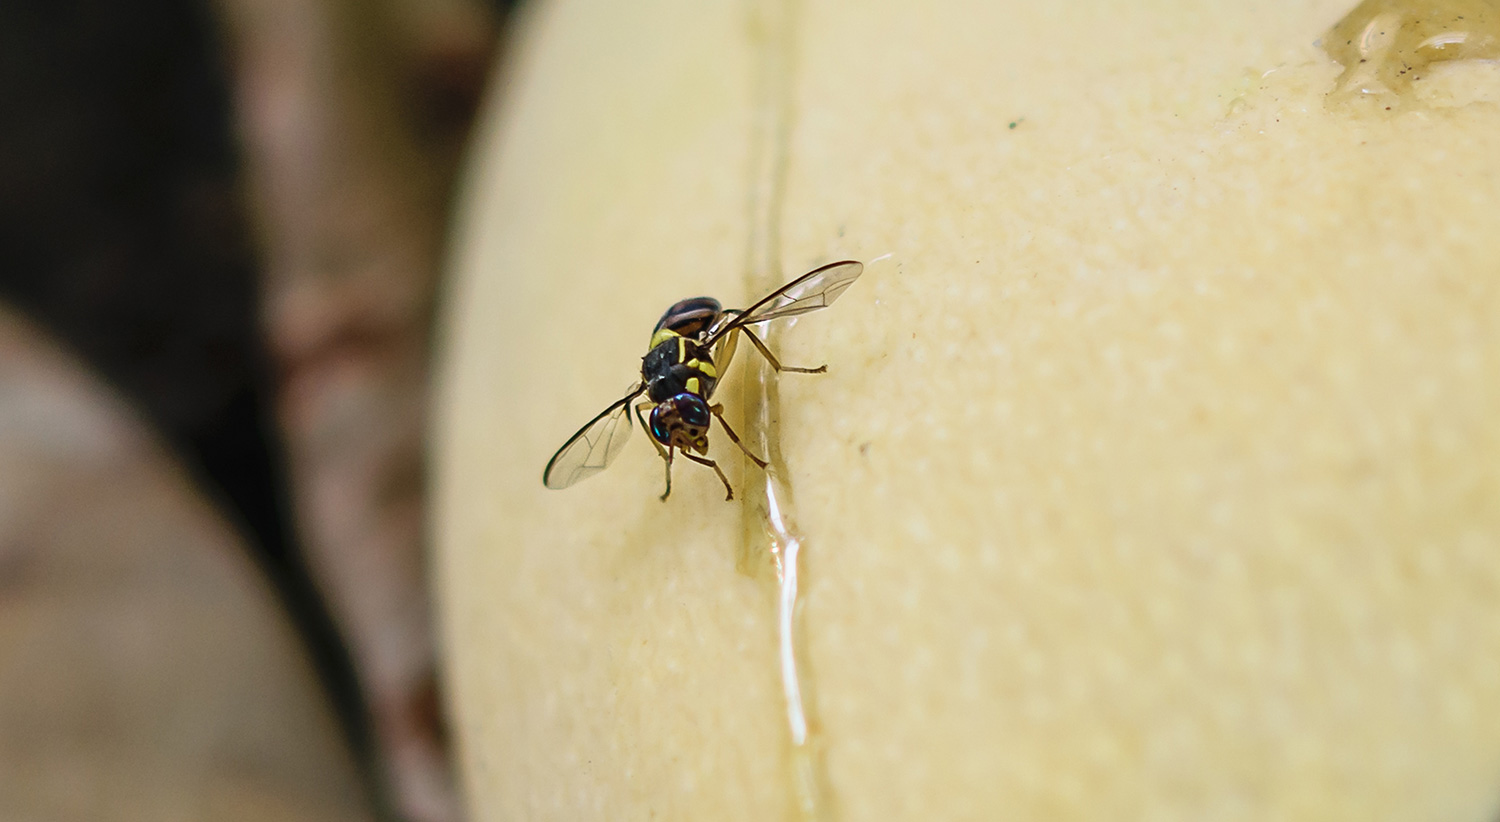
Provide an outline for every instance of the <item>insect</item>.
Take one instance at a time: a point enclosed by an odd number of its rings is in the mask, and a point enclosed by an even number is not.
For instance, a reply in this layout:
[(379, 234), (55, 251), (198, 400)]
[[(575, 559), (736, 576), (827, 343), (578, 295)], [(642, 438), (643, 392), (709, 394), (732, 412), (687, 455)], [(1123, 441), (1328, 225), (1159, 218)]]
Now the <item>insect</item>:
[(732, 360), (740, 334), (744, 334), (777, 372), (822, 373), (827, 367), (803, 368), (782, 365), (750, 326), (825, 308), (850, 287), (863, 271), (862, 262), (842, 261), (822, 266), (787, 283), (745, 310), (724, 309), (717, 300), (703, 296), (674, 303), (662, 316), (654, 329), (648, 353), (642, 358), (641, 381), (572, 435), (548, 462), (542, 478), (546, 488), (564, 489), (607, 468), (619, 454), (633, 427), (631, 415), (647, 433), (665, 464), (666, 488), (661, 498), (664, 502), (671, 493), (671, 469), (675, 454), (713, 469), (726, 488), (726, 500), (733, 500), (733, 489), (718, 463), (707, 457), (709, 430), (714, 419), (747, 457), (763, 469), (767, 463), (750, 451), (724, 419), (722, 405), (711, 402), (720, 378)]

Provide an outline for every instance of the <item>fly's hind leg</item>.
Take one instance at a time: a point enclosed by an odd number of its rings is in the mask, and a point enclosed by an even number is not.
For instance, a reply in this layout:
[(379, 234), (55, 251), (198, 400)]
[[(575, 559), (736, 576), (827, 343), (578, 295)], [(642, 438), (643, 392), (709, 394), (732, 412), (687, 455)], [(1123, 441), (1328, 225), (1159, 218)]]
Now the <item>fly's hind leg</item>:
[(760, 458), (750, 451), (732, 428), (728, 424), (723, 415), (723, 404), (715, 404), (709, 409), (718, 419), (725, 432), (729, 437), (742, 451), (747, 457), (764, 470), (767, 466), (767, 461)]
[(648, 403), (642, 403), (635, 406), (635, 412), (642, 428), (664, 461), (665, 469), (665, 490), (660, 498), (664, 503), (668, 498), (671, 491), (671, 479), (672, 449), (664, 448), (661, 444), (651, 433), (642, 413), (643, 408), (654, 407)]
[(785, 371), (799, 373), (823, 373), (827, 371), (827, 364), (813, 368), (783, 366), (765, 344), (749, 327), (737, 329), (743, 331), (757, 349), (767, 360), (777, 372)]
[(733, 490), (726, 476), (714, 460), (700, 457), (690, 453), (685, 449), (681, 452), (684, 457), (700, 464), (708, 466), (714, 470), (726, 489), (726, 501), (731, 501), (733, 498)]

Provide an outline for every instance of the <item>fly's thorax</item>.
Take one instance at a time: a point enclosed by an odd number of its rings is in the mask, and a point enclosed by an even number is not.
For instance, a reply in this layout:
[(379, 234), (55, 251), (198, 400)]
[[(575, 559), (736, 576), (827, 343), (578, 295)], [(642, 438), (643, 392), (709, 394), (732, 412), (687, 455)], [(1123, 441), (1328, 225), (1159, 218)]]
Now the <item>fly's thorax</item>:
[(704, 397), (694, 393), (683, 393), (667, 398), (652, 409), (648, 424), (651, 435), (663, 445), (685, 451), (694, 451), (705, 455), (708, 447), (707, 436), (711, 420), (711, 413)]
[(642, 378), (646, 385), (648, 397), (652, 402), (661, 403), (679, 394), (690, 393), (706, 398), (711, 396), (716, 386), (719, 374), (708, 349), (693, 340), (664, 328), (656, 335), (659, 340), (642, 360)]

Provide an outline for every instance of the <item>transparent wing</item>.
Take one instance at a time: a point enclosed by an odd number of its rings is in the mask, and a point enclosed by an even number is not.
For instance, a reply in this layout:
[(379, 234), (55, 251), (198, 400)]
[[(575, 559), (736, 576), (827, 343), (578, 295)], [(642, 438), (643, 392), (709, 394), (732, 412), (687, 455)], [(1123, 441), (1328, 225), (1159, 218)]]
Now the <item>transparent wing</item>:
[(793, 280), (742, 312), (726, 312), (726, 319), (711, 331), (707, 343), (713, 344), (735, 328), (806, 313), (828, 306), (850, 287), (863, 271), (863, 263), (856, 261), (840, 261), (823, 266)]
[(605, 469), (618, 456), (634, 427), (629, 418), (630, 404), (644, 389), (644, 385), (637, 385), (625, 396), (608, 407), (573, 435), (551, 459), (544, 470), (543, 481), (545, 486), (552, 489), (566, 488)]

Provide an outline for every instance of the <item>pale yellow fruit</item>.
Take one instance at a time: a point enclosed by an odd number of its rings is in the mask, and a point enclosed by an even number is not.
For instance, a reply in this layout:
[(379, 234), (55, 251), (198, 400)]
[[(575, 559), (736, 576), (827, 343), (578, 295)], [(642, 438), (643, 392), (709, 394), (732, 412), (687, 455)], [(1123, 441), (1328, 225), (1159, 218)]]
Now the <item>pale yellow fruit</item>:
[[(726, 503), (711, 471), (679, 463), (672, 499), (661, 504), (661, 462), (641, 432), (609, 471), (563, 492), (543, 489), (540, 469), (564, 439), (635, 380), (651, 327), (668, 303), (702, 293), (742, 306), (781, 280), (833, 259), (883, 256), (838, 303), (777, 336), (785, 362), (830, 365), (826, 376), (782, 375), (777, 438), (804, 543), (804, 651), (827, 819), (1490, 819), (1500, 804), (1500, 113), (1484, 92), (1325, 105), (1341, 69), (1314, 42), (1350, 9), (1339, 2), (1195, 3), (594, 2), (558, 0), (527, 13), (479, 140), (453, 267), (436, 468), (439, 591), (463, 773), (476, 819), (765, 819), (797, 814), (780, 677), (774, 581), (739, 569), (767, 543), (757, 527), (761, 477), (717, 431), (713, 449), (747, 502)], [(757, 399), (744, 345), (719, 397), (734, 411)]]

